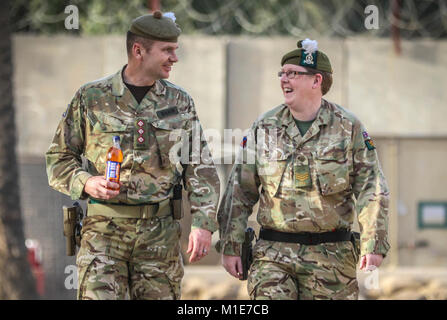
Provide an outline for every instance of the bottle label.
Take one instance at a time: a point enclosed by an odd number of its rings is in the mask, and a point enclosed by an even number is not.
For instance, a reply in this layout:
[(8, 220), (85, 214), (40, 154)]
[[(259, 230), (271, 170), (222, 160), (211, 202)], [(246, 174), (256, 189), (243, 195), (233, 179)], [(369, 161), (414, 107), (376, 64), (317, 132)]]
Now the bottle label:
[(111, 161), (107, 161), (106, 178), (106, 180), (110, 180), (117, 179), (119, 178), (120, 164), (119, 162)]

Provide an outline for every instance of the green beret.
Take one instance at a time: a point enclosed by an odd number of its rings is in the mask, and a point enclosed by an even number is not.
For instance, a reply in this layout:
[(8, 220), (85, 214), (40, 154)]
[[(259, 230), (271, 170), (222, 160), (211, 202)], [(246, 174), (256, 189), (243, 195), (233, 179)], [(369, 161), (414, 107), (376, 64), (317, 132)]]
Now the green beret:
[(136, 35), (146, 38), (159, 41), (170, 42), (177, 42), (177, 39), (181, 32), (181, 30), (175, 22), (175, 17), (173, 13), (168, 13), (163, 15), (160, 11), (156, 11), (152, 14), (149, 14), (138, 17), (132, 21), (129, 31)]
[(285, 64), (292, 64), (315, 69), (315, 70), (327, 72), (332, 73), (332, 68), (329, 59), (326, 54), (321, 51), (317, 50), (317, 42), (308, 39), (298, 41), (297, 46), (299, 48), (289, 52), (283, 56), (281, 62), (281, 67)]

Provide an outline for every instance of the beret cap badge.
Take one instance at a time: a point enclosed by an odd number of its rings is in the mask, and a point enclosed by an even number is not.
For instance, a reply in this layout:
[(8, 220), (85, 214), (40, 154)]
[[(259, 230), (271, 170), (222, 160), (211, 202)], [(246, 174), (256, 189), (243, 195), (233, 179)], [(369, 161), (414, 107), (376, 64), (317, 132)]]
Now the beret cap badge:
[(316, 70), (325, 72), (332, 73), (332, 68), (329, 59), (325, 53), (318, 49), (318, 42), (307, 38), (305, 40), (301, 40), (297, 42), (297, 49), (291, 51), (284, 55), (281, 60), (281, 67), (285, 64), (294, 64), (299, 66), (308, 67)]

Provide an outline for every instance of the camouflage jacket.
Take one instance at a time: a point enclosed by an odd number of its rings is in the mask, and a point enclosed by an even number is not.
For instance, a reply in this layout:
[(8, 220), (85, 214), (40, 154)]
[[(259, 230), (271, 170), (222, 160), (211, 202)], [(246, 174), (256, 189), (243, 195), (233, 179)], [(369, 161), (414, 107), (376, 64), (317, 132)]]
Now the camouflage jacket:
[(361, 249), (362, 255), (369, 253), (386, 254), (389, 249), (387, 238), (389, 191), (377, 157), (377, 153), (363, 125), (354, 115), (342, 108), (323, 99), (321, 107), (315, 120), (305, 135), (301, 136), (292, 115), (287, 106), (282, 105), (262, 115), (253, 125), (248, 135), (244, 137), (236, 163), (233, 168), (218, 213), (220, 240), (216, 246), (217, 250), (228, 255), (240, 255), (248, 218), (255, 204), (259, 201), (257, 220), (262, 227), (284, 232), (325, 232), (337, 229), (350, 229), (357, 211), (361, 234)]
[[(184, 174), (184, 184), (190, 200), (193, 217), (192, 226), (213, 231), (217, 230), (216, 215), (220, 184), (215, 165), (210, 156), (206, 141), (202, 138), (202, 131), (192, 99), (184, 90), (164, 80), (158, 80), (139, 105), (123, 82), (121, 70), (114, 75), (83, 85), (76, 93), (57, 128), (54, 138), (46, 154), (47, 173), (50, 186), (56, 190), (71, 196), (72, 199), (87, 199), (87, 194), (83, 190), (88, 177), (99, 175), (105, 176), (107, 151), (113, 144), (112, 137), (116, 135), (120, 136), (123, 155), (120, 180), (123, 184), (117, 197), (107, 202), (113, 203), (135, 204), (144, 203), (155, 203), (172, 197), (174, 184), (178, 183)], [(193, 133), (198, 137), (194, 142), (202, 157), (192, 157)], [(186, 159), (190, 161), (183, 174), (184, 162), (179, 159)], [(81, 155), (87, 160), (82, 161)]]

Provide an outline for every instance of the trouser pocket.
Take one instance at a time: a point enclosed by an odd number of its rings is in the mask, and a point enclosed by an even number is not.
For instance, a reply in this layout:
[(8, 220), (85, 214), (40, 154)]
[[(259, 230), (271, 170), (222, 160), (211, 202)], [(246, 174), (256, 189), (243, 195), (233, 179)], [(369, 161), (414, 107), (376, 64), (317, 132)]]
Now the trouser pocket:
[(124, 300), (128, 295), (128, 270), (127, 263), (118, 259), (114, 259), (106, 256), (95, 256), (88, 252), (83, 254), (78, 256), (77, 262), (78, 266), (78, 289), (77, 300)]

